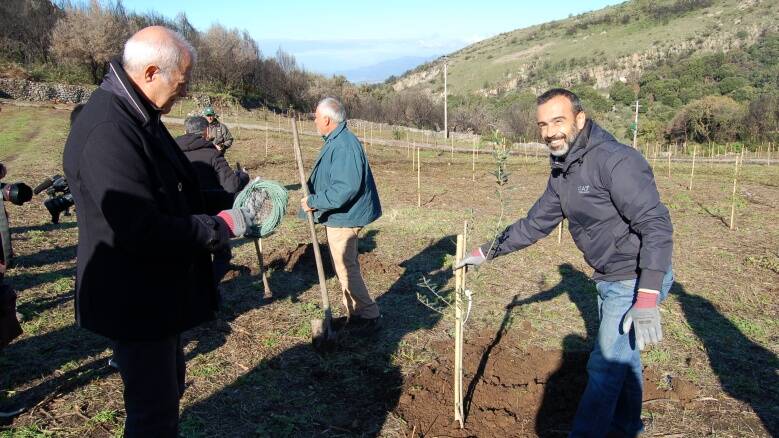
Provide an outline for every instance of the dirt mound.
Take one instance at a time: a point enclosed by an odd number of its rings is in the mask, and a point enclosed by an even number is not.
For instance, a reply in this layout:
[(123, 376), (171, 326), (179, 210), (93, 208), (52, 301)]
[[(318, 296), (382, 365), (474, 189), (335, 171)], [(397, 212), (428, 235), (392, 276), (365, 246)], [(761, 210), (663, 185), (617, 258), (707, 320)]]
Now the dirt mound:
[[(496, 337), (494, 332), (484, 332), (465, 341), (464, 352), (465, 428), (461, 430), (453, 420), (452, 366), (453, 358), (453, 342), (437, 344), (433, 348), (440, 353), (439, 359), (420, 368), (408, 377), (396, 412), (423, 436), (481, 437), (550, 436), (567, 434), (579, 400), (586, 384), (586, 364), (590, 353), (583, 349), (583, 339), (577, 335), (567, 336), (563, 350), (548, 351), (535, 348), (523, 351), (514, 348), (516, 337), (510, 334)], [(689, 401), (698, 394), (693, 384), (669, 377), (663, 378), (664, 388), (658, 388), (659, 375), (646, 369), (644, 400), (665, 399)], [(527, 323), (523, 330), (531, 328)]]

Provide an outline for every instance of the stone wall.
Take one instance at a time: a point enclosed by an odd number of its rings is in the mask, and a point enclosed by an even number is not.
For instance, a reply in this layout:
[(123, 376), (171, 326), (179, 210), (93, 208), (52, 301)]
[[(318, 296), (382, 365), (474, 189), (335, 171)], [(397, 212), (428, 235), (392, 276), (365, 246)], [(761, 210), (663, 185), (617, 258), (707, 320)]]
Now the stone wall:
[(92, 85), (78, 85), (56, 84), (29, 81), (18, 79), (0, 79), (0, 98), (7, 98), (26, 101), (39, 102), (70, 103), (74, 104), (86, 102), (96, 87)]

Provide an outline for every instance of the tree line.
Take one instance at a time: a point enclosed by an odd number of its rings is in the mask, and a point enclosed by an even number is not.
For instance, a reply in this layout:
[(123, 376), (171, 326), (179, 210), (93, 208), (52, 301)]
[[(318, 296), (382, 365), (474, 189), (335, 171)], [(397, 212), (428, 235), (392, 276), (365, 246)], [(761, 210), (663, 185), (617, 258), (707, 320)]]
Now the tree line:
[(99, 84), (111, 59), (121, 54), (124, 42), (136, 31), (149, 25), (163, 25), (181, 33), (197, 50), (199, 60), (193, 75), (192, 91), (228, 95), (246, 106), (265, 106), (277, 110), (293, 109), (310, 113), (318, 100), (327, 94), (343, 99), (352, 117), (434, 129), (442, 127), (443, 107), (428, 96), (411, 93), (389, 93), (382, 87), (349, 83), (343, 76), (327, 77), (306, 71), (291, 54), (280, 49), (270, 56), (263, 54), (248, 31), (215, 24), (202, 31), (195, 28), (183, 12), (170, 19), (154, 12), (139, 13), (128, 11), (121, 2), (112, 0), (83, 2), (66, 0), (52, 2), (48, 0), (4, 0), (0, 5), (0, 72), (7, 76), (50, 82)]
[[(262, 53), (257, 43), (247, 31), (215, 24), (204, 30), (195, 29), (183, 12), (170, 19), (153, 12), (139, 13), (127, 11), (120, 1), (109, 0), (84, 2), (39, 0), (4, 0), (0, 5), (0, 74), (48, 82), (99, 84), (110, 60), (121, 53), (124, 42), (137, 30), (150, 25), (163, 25), (178, 31), (197, 49), (199, 59), (191, 88), (195, 92), (226, 95), (248, 107), (265, 106), (275, 110), (293, 109), (309, 113), (321, 97), (328, 95), (341, 98), (352, 118), (438, 130), (443, 129), (443, 103), (440, 97), (413, 90), (395, 92), (390, 81), (373, 85), (354, 85), (341, 76), (327, 77), (306, 71), (292, 55), (280, 49), (270, 56)], [(753, 46), (728, 52), (704, 55), (686, 54), (665, 61), (624, 82), (616, 82), (607, 89), (597, 89), (586, 79), (572, 88), (583, 100), (588, 111), (624, 140), (632, 137), (632, 109), (636, 100), (640, 102), (639, 136), (642, 141), (661, 142), (695, 141), (699, 142), (776, 141), (779, 137), (779, 35), (766, 32)], [(522, 90), (509, 90), (498, 96), (458, 95), (449, 97), (449, 129), (461, 132), (492, 133), (497, 129), (513, 140), (537, 140), (534, 95)], [(676, 0), (670, 12), (650, 2), (643, 3), (644, 13), (665, 14), (696, 9), (708, 4), (710, 0)]]

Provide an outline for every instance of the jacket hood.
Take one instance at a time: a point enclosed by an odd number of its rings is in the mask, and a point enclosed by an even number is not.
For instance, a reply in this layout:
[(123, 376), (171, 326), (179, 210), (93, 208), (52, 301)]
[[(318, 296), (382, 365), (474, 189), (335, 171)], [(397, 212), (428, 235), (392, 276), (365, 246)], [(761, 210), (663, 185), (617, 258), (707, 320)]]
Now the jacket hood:
[(143, 98), (137, 92), (118, 59), (114, 58), (109, 64), (109, 68), (99, 88), (113, 94), (126, 103), (127, 106), (133, 110), (132, 114), (136, 116), (144, 125), (149, 123), (154, 120), (159, 121), (161, 115), (160, 111), (155, 109)]
[(182, 135), (176, 138), (176, 142), (177, 142), (182, 151), (187, 152), (196, 150), (201, 149), (216, 149), (213, 143), (203, 138), (202, 134), (193, 133)]

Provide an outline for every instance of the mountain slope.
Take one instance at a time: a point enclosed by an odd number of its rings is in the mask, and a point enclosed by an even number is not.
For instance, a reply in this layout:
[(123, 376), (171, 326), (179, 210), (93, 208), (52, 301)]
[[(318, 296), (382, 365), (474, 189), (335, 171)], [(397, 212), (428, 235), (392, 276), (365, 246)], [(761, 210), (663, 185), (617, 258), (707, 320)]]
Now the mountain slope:
[[(647, 68), (671, 57), (694, 53), (731, 50), (753, 44), (763, 32), (779, 30), (779, 2), (771, 0), (635, 0), (578, 16), (513, 31), (479, 42), (449, 55), (449, 87), (451, 94), (501, 95), (515, 90), (536, 92), (554, 85), (570, 86), (583, 81), (593, 82), (597, 88), (605, 88), (616, 81), (638, 76)], [(443, 57), (404, 74), (390, 83), (396, 91), (411, 89), (437, 95), (443, 90)]]

